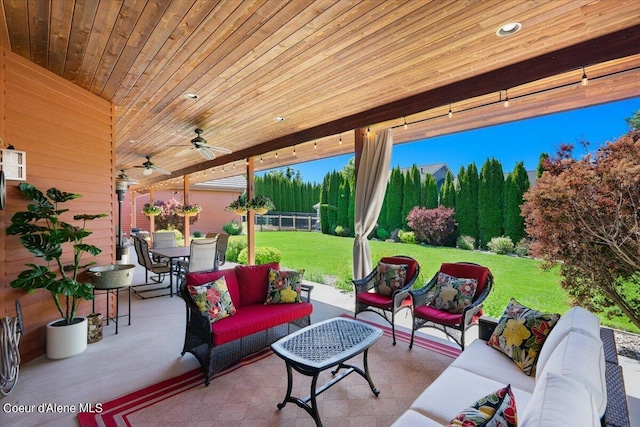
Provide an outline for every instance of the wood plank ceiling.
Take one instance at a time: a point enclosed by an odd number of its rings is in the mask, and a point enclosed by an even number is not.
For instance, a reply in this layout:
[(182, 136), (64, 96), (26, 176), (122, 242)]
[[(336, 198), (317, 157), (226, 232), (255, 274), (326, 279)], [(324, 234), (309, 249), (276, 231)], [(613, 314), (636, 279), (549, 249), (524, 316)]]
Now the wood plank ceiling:
[[(245, 0), (0, 0), (0, 40), (7, 40), (11, 50), (116, 105), (116, 164), (143, 186), (190, 174), (192, 182), (242, 173), (245, 159), (254, 155), (256, 170), (352, 152), (355, 127), (395, 126), (394, 139), (398, 143), (640, 95), (640, 3), (636, 0), (510, 0), (506, 1), (444, 0)], [(202, 128), (209, 144), (232, 151), (207, 162), (191, 146), (195, 128)], [(143, 177), (141, 165), (149, 154), (156, 165), (173, 172), (169, 177), (156, 173)], [(498, 37), (495, 30), (509, 22), (522, 22), (523, 29), (510, 37)], [(584, 88), (580, 83), (584, 65), (591, 83)], [(508, 110), (501, 105), (507, 94), (511, 101)], [(184, 97), (190, 92), (199, 95), (197, 100)], [(451, 120), (447, 114), (450, 107), (456, 113)]]

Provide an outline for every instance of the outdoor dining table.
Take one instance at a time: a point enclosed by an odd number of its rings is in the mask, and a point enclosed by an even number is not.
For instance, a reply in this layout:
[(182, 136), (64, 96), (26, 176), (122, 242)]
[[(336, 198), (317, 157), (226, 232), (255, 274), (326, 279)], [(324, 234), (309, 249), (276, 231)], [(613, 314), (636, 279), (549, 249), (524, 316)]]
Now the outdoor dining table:
[(170, 296), (173, 297), (173, 283), (174, 265), (174, 261), (180, 259), (188, 259), (190, 256), (190, 247), (175, 247), (167, 248), (149, 249), (149, 252), (159, 257), (169, 259), (171, 267), (171, 270), (169, 274), (169, 282)]

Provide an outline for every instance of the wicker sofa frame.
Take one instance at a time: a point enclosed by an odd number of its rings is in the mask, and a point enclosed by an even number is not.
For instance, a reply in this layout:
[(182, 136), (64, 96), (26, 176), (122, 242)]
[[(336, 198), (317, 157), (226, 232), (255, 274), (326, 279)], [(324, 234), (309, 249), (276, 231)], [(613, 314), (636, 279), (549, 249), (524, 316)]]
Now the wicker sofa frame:
[[(614, 334), (614, 330), (604, 327), (600, 327), (600, 337), (603, 343), (604, 356), (605, 362), (605, 373), (607, 396), (607, 405), (604, 417), (601, 421), (603, 427), (631, 427), (631, 424), (622, 369), (619, 364)], [(498, 320), (484, 316), (479, 319), (479, 339), (486, 341), (489, 340), (498, 323)]]
[[(464, 350), (465, 346), (465, 332), (472, 326), (477, 325), (477, 319), (481, 314), (483, 303), (490, 293), (494, 284), (493, 276), (489, 270), (484, 288), (480, 294), (476, 295), (471, 304), (463, 309), (461, 320), (459, 324), (453, 325), (442, 324), (432, 320), (419, 317), (415, 315), (415, 308), (428, 304), (431, 298), (430, 293), (436, 285), (439, 272), (435, 274), (431, 280), (420, 289), (409, 291), (413, 301), (413, 307), (412, 311), (413, 317), (412, 334), (409, 348), (412, 348), (414, 339), (415, 331), (421, 328), (431, 328), (436, 329), (444, 333), (453, 340)], [(460, 262), (455, 265), (467, 265), (477, 267), (483, 267), (473, 263)]]
[[(201, 365), (205, 378), (205, 385), (209, 386), (211, 377), (223, 369), (237, 362), (244, 357), (268, 347), (276, 341), (294, 331), (310, 325), (310, 315), (305, 316), (240, 338), (220, 345), (214, 345), (212, 339), (212, 332), (210, 318), (208, 313), (202, 313), (194, 303), (187, 288), (186, 279), (182, 279), (180, 286), (180, 295), (185, 302), (186, 308), (186, 328), (184, 344), (181, 356), (188, 352), (194, 355)], [(313, 286), (303, 284), (301, 295), (303, 302), (310, 302)]]

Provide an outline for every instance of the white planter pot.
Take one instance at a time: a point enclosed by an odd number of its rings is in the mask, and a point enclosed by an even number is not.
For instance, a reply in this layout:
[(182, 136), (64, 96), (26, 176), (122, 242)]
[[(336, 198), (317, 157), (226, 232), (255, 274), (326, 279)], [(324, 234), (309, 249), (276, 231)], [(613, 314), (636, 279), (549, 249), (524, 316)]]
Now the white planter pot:
[(76, 316), (76, 319), (83, 319), (79, 322), (71, 325), (59, 326), (51, 326), (60, 321), (62, 318), (47, 324), (46, 345), (46, 354), (48, 359), (62, 359), (70, 357), (83, 352), (87, 347), (87, 331), (88, 329), (86, 317)]

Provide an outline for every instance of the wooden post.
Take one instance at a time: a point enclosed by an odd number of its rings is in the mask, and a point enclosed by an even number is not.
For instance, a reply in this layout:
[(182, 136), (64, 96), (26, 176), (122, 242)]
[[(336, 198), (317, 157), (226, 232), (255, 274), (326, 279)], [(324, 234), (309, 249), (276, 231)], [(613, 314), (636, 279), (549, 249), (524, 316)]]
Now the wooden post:
[(355, 169), (354, 173), (355, 184), (357, 187), (357, 179), (359, 167), (365, 139), (366, 139), (366, 129), (362, 128), (354, 129), (355, 134), (354, 137)]
[[(153, 243), (153, 239), (155, 228), (155, 215), (154, 217), (153, 215), (149, 217), (150, 223), (150, 239), (151, 243)], [(151, 186), (149, 194), (149, 202), (151, 206), (154, 206), (155, 202), (155, 187)]]
[[(247, 239), (248, 261), (248, 265), (255, 265), (255, 211), (250, 209), (247, 213)], [(246, 163), (247, 181), (247, 201), (250, 201), (254, 196), (254, 162), (253, 158), (248, 158)]]
[[(183, 232), (184, 242), (184, 246), (190, 246), (190, 217), (185, 215), (184, 217), (184, 225)], [(185, 174), (183, 182), (183, 192), (184, 196), (183, 205), (190, 204), (189, 199), (190, 176)]]

